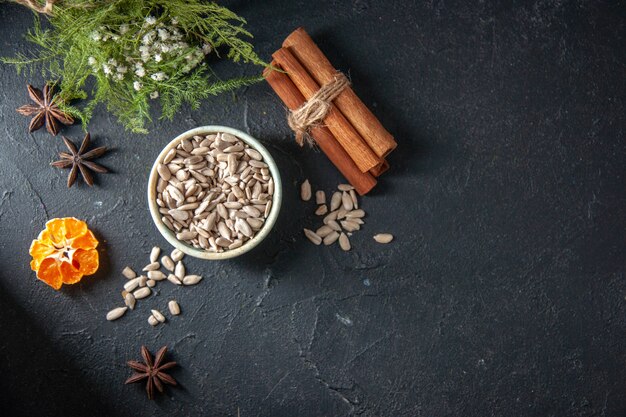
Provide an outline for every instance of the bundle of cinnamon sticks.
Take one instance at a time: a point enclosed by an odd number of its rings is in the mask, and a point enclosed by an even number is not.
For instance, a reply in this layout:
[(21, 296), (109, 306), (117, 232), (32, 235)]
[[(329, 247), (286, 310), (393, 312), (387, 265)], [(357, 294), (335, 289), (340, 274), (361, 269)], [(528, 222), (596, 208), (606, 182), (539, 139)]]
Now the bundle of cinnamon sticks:
[[(333, 101), (322, 125), (312, 127), (309, 133), (320, 148), (356, 190), (363, 196), (377, 184), (376, 178), (389, 168), (386, 157), (397, 145), (393, 137), (358, 97), (348, 85), (338, 95)], [(290, 110), (297, 110), (323, 86), (333, 82), (336, 78), (337, 71), (303, 28), (298, 28), (287, 37), (279, 50), (272, 55), (273, 59), (271, 66), (282, 71), (267, 68), (263, 75), (275, 92)]]

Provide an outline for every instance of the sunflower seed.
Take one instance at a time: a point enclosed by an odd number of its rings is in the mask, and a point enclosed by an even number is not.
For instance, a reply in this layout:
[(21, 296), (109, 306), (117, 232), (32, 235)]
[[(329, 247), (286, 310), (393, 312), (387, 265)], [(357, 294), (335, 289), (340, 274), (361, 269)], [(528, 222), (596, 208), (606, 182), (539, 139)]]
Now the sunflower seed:
[(345, 220), (340, 222), (341, 225), (344, 230), (348, 232), (353, 232), (359, 230), (360, 230), (360, 225), (357, 223), (350, 220)]
[(333, 244), (338, 239), (340, 235), (337, 231), (333, 231), (324, 238), (323, 241), (324, 245), (328, 245), (326, 246)]
[(320, 190), (318, 191), (316, 191), (315, 196), (316, 200), (316, 204), (321, 205), (326, 203), (326, 196), (324, 191)]
[(380, 233), (382, 234), (377, 234), (373, 236), (373, 239), (377, 242), (382, 244), (386, 244), (391, 242), (394, 238), (392, 234), (386, 233)]
[(354, 189), (354, 187), (349, 184), (339, 184), (337, 188), (341, 191), (349, 191)]
[(333, 229), (327, 225), (324, 225), (317, 229), (316, 234), (321, 237), (323, 238), (333, 232)]
[(322, 238), (317, 234), (311, 230), (304, 228), (303, 231), (305, 235), (312, 243), (316, 245), (320, 245), (322, 242)]
[(163, 164), (159, 164), (157, 167), (157, 171), (159, 175), (164, 181), (168, 181), (171, 177), (171, 173), (169, 169)]
[(300, 191), (300, 195), (302, 200), (304, 201), (308, 201), (310, 200), (312, 196), (312, 192), (310, 183), (308, 179), (301, 184)]
[(148, 279), (146, 282), (146, 285), (151, 288), (155, 287), (156, 285), (156, 281), (152, 279)]
[(168, 302), (168, 307), (171, 314), (175, 316), (180, 314), (180, 307), (176, 300), (172, 300)]
[(156, 270), (160, 268), (160, 266), (159, 262), (153, 261), (151, 261), (153, 262), (145, 266), (142, 270), (145, 271), (152, 271)]
[(336, 220), (338, 215), (338, 211), (336, 210), (334, 211), (332, 211), (324, 217), (323, 222), (325, 224), (327, 224), (329, 221)]
[(168, 210), (171, 217), (178, 221), (184, 222), (185, 221), (189, 218), (189, 213), (186, 211), (182, 211), (177, 209)]
[(161, 263), (167, 270), (172, 271), (174, 270), (175, 265), (174, 261), (168, 256), (166, 255), (161, 258)]
[(174, 249), (171, 254), (171, 258), (174, 262), (178, 262), (179, 261), (184, 257), (184, 253), (178, 249)]
[(328, 210), (328, 207), (325, 205), (327, 204), (322, 204), (316, 209), (315, 214), (319, 216), (327, 214)]
[(148, 278), (147, 277), (142, 275), (143, 276), (138, 277), (139, 283), (139, 287), (144, 287), (148, 284), (147, 283)]
[(185, 275), (185, 269), (184, 264), (180, 261), (176, 263), (174, 275), (180, 280), (182, 280)]
[(341, 231), (341, 228), (338, 222), (334, 220), (330, 220), (326, 225), (330, 227), (332, 229), (339, 232)]
[(166, 278), (165, 274), (163, 272), (156, 270), (154, 271), (148, 271), (147, 273), (147, 277), (156, 281), (160, 281)]
[(351, 248), (349, 239), (345, 233), (341, 233), (338, 240), (340, 248), (345, 251), (349, 251)]
[(127, 307), (129, 307), (133, 311), (136, 303), (136, 300), (132, 293), (127, 293), (124, 297), (124, 301)]
[(113, 321), (118, 319), (124, 315), (128, 308), (129, 307), (119, 307), (112, 310), (107, 313), (106, 318), (109, 321)]
[(202, 280), (202, 276), (196, 275), (186, 275), (182, 280), (183, 284), (186, 285), (194, 285), (198, 283)]
[(353, 202), (349, 194), (350, 193), (344, 192), (342, 194), (342, 207), (347, 211), (349, 211), (353, 209)]
[(129, 267), (127, 265), (122, 271), (122, 275), (128, 279), (132, 279), (136, 277), (136, 272)]
[(182, 282), (173, 274), (169, 274), (166, 279), (174, 284), (178, 285), (182, 285)]
[(160, 322), (152, 315), (150, 315), (148, 319), (148, 323), (152, 326), (157, 326)]
[(353, 210), (348, 212), (346, 215), (346, 217), (351, 218), (361, 218), (365, 216), (365, 212), (361, 209), (356, 209), (358, 210)]
[(342, 193), (340, 192), (334, 192), (331, 198), (330, 207), (330, 211), (332, 212), (336, 210), (341, 206), (342, 202)]
[(164, 164), (168, 164), (173, 160), (176, 155), (176, 149), (172, 148), (174, 149), (170, 149), (164, 158), (163, 161)]
[(358, 200), (356, 193), (354, 189), (350, 190), (349, 189), (349, 194), (352, 200), (354, 209), (359, 209)]
[(131, 292), (135, 290), (135, 289), (139, 287), (139, 284), (140, 278), (133, 278), (124, 284), (124, 289), (129, 292)]
[[(183, 139), (175, 149), (167, 153), (167, 161), (162, 161), (160, 170), (167, 179), (169, 170), (170, 177), (165, 182), (163, 177), (159, 176), (156, 199), (162, 215), (162, 223), (176, 234), (177, 239), (198, 248), (220, 251), (239, 247), (252, 238), (264, 225), (262, 217), (268, 217), (271, 211), (273, 196), (276, 190), (270, 169), (264, 161), (261, 153), (249, 147), (245, 142), (233, 135), (223, 136), (221, 133), (204, 138), (198, 137)], [(248, 218), (262, 220), (247, 222)], [(178, 261), (172, 257), (173, 263)]]
[(152, 292), (150, 288), (148, 287), (142, 287), (144, 288), (137, 289), (137, 290), (133, 292), (133, 295), (137, 300), (142, 299), (148, 297), (151, 293)]
[(152, 309), (151, 312), (154, 317), (161, 323), (164, 323), (165, 321), (166, 320), (164, 315), (159, 311), (155, 309)]

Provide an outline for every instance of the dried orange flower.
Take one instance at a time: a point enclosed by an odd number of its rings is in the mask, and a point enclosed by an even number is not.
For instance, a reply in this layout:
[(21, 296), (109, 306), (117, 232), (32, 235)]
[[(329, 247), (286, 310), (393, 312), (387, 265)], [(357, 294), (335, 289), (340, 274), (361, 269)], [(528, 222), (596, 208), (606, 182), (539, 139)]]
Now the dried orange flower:
[(29, 252), (33, 259), (30, 265), (32, 270), (37, 272), (38, 278), (57, 290), (64, 284), (73, 284), (79, 282), (84, 275), (90, 275), (96, 272), (99, 266), (99, 256), (96, 248), (99, 243), (84, 221), (69, 217), (53, 219), (47, 222), (46, 227), (32, 243)]

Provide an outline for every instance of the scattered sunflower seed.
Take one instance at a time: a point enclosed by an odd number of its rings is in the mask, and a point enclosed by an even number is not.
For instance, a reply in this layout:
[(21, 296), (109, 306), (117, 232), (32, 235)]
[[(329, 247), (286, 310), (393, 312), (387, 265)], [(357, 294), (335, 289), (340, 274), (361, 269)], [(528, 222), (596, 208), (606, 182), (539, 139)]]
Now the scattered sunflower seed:
[(185, 285), (194, 285), (201, 281), (202, 280), (202, 276), (196, 275), (187, 275), (182, 279), (182, 283)]
[(338, 240), (340, 248), (345, 251), (349, 251), (351, 248), (350, 242), (348, 237), (345, 233), (341, 233)]
[(161, 267), (160, 266), (159, 262), (154, 261), (147, 265), (141, 270), (146, 271), (152, 271), (157, 270)]
[(144, 287), (139, 289), (138, 289), (133, 292), (133, 295), (137, 300), (145, 298), (151, 295), (152, 290), (148, 287)]
[(380, 233), (382, 234), (377, 234), (373, 236), (373, 239), (377, 242), (382, 244), (386, 244), (391, 242), (394, 238), (392, 234), (386, 233)]
[(148, 319), (148, 323), (152, 326), (156, 326), (160, 323), (154, 315), (150, 315)]
[(308, 179), (301, 184), (300, 196), (303, 201), (308, 201), (310, 200), (312, 196), (312, 192), (310, 183)]
[(170, 271), (174, 271), (175, 265), (174, 261), (168, 256), (166, 255), (161, 258), (161, 263), (166, 269)]
[(119, 307), (112, 310), (107, 313), (106, 318), (109, 321), (113, 321), (118, 319), (123, 316), (128, 309), (128, 307)]
[(134, 270), (127, 266), (122, 271), (122, 275), (128, 279), (132, 279), (136, 277), (137, 276)]
[(315, 214), (319, 216), (327, 214), (328, 210), (328, 208), (326, 204), (322, 204), (316, 209)]
[(151, 279), (156, 281), (160, 281), (166, 278), (166, 276), (163, 272), (156, 270), (154, 271), (148, 271), (147, 273), (147, 277)]
[(174, 262), (178, 262), (179, 261), (184, 257), (184, 253), (178, 249), (174, 249), (171, 254), (171, 258)]
[(184, 278), (185, 274), (185, 269), (184, 264), (180, 261), (176, 264), (175, 268), (175, 272), (174, 273), (176, 277), (180, 280), (181, 280)]
[(165, 318), (163, 314), (159, 311), (155, 309), (152, 309), (151, 312), (154, 317), (161, 323), (164, 323), (166, 319)]
[[(161, 250), (160, 248), (155, 246), (151, 249), (150, 258), (149, 258), (151, 263), (152, 263), (156, 262), (159, 256)], [(167, 181), (166, 179), (165, 181)]]
[(133, 311), (136, 303), (136, 300), (132, 293), (127, 293), (124, 297), (124, 299), (126, 306), (130, 308)]
[(332, 212), (336, 210), (341, 206), (342, 202), (342, 193), (340, 192), (334, 192), (331, 198), (330, 207), (330, 211)]
[(315, 195), (316, 199), (316, 204), (321, 205), (326, 203), (326, 196), (324, 191), (320, 190), (318, 192), (317, 190)]
[(169, 274), (166, 279), (174, 284), (178, 285), (182, 285), (182, 282), (173, 274)]
[(180, 307), (176, 300), (172, 300), (168, 302), (168, 307), (171, 314), (175, 316), (180, 314)]
[(306, 228), (303, 229), (305, 235), (310, 241), (316, 245), (320, 245), (322, 243), (322, 239), (319, 235), (312, 231)]
[(330, 245), (337, 241), (340, 235), (337, 231), (332, 231), (331, 233), (326, 236), (323, 240), (324, 245)]

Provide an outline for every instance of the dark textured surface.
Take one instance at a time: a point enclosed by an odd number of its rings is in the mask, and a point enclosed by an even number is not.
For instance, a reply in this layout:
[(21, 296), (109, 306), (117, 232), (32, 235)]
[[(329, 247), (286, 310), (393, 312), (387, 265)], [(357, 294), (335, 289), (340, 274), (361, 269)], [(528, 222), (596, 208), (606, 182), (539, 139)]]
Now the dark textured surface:
[[(626, 416), (625, 162), (626, 90), (626, 14), (623, 2), (561, 1), (505, 2), (390, 2), (358, 0), (352, 1), (233, 1), (226, 4), (248, 18), (259, 51), (266, 59), (292, 29), (304, 24), (335, 64), (350, 73), (356, 90), (400, 142), (390, 160), (392, 168), (374, 193), (361, 201), (369, 215), (364, 230), (353, 237), (353, 252), (311, 245), (301, 236), (301, 227), (316, 225), (312, 206), (298, 200), (296, 183), (309, 177), (314, 185), (329, 190), (341, 179), (322, 154), (297, 148), (290, 139), (281, 104), (265, 83), (209, 101), (198, 111), (183, 110), (176, 122), (154, 122), (149, 136), (127, 135), (102, 108), (89, 125), (95, 142), (115, 149), (101, 161), (115, 173), (97, 177), (98, 187), (65, 189), (66, 172), (47, 167), (63, 144), (45, 133), (25, 134), (28, 121), (13, 110), (26, 102), (25, 78), (0, 65), (0, 366), (0, 414), (10, 416), (154, 416), (158, 415), (247, 416)], [(159, 285), (160, 293), (117, 322), (105, 322), (105, 313), (118, 303), (124, 265), (144, 266), (151, 245), (167, 246), (148, 217), (145, 191), (149, 168), (162, 146), (179, 132), (203, 124), (223, 124), (243, 129), (265, 142), (280, 166), (285, 187), (285, 204), (274, 232), (258, 250), (238, 260), (216, 263), (187, 259), (187, 268), (207, 278), (193, 289)], [(98, 274), (57, 293), (36, 279), (29, 269), (28, 245), (50, 217), (74, 216), (87, 220), (100, 238), (102, 266)], [(168, 344), (181, 366), (172, 372), (182, 385), (155, 402), (147, 401), (140, 386), (124, 386), (127, 359), (137, 358), (142, 342), (153, 350)], [(1, 55), (28, 48), (22, 37), (33, 18), (25, 9), (7, 4), (0, 6)], [(146, 322), (150, 307), (163, 308), (171, 296), (181, 303), (183, 315), (153, 330)], [(378, 231), (391, 231), (397, 239), (389, 246), (376, 245), (370, 237)], [(62, 132), (78, 140), (83, 135), (78, 126)], [(255, 69), (223, 66), (238, 74)]]

